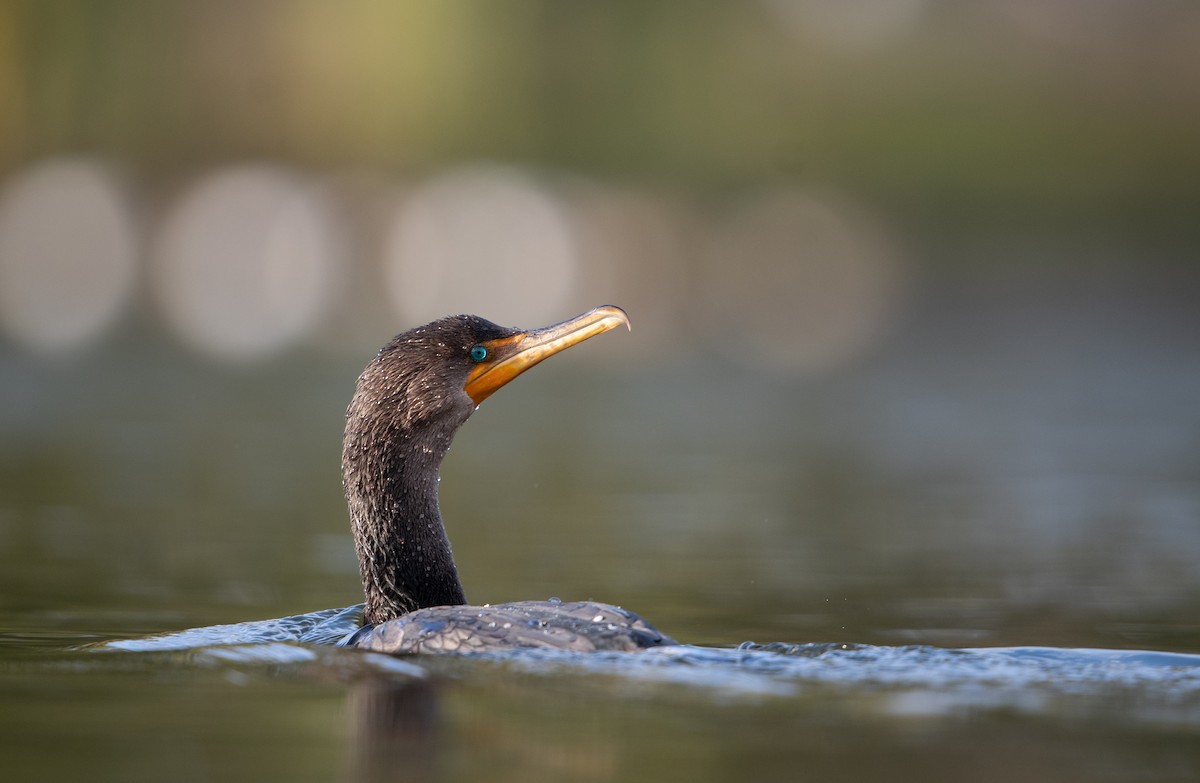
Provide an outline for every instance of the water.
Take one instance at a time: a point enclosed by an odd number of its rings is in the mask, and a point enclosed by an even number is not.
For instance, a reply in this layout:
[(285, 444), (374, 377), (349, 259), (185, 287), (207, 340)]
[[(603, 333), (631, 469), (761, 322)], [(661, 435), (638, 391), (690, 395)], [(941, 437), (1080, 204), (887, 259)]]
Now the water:
[[(902, 713), (937, 714), (972, 705), (1041, 711), (1051, 697), (1077, 695), (1091, 699), (1129, 692), (1160, 701), (1159, 721), (1169, 714), (1182, 725), (1200, 724), (1200, 655), (1139, 650), (1112, 650), (1035, 647), (952, 649), (916, 645), (900, 647), (832, 643), (798, 644), (745, 642), (733, 649), (673, 644), (636, 653), (608, 652), (581, 654), (556, 650), (505, 650), (450, 658), (472, 657), (502, 663), (509, 669), (549, 676), (558, 673), (603, 674), (631, 681), (692, 685), (724, 696), (757, 695), (795, 696), (803, 687), (822, 684), (844, 687), (882, 686)], [(90, 645), (87, 649), (98, 654), (141, 653), (186, 653), (192, 661), (291, 664), (318, 661), (425, 677), (432, 658), (382, 656), (339, 647), (360, 626), (362, 605), (278, 619), (216, 626)], [(313, 648), (336, 646), (336, 651)]]
[[(337, 477), (339, 419), (360, 361), (297, 356), (265, 368), (217, 369), (153, 340), (111, 346), (73, 364), (47, 365), (3, 354), (0, 460), (0, 774), (4, 779), (189, 780), (405, 778), (517, 780), (968, 779), (1182, 781), (1200, 779), (1200, 406), (1194, 306), (1181, 291), (1121, 289), (965, 296), (958, 290), (913, 312), (867, 362), (830, 377), (794, 379), (749, 371), (703, 354), (605, 372), (579, 364), (540, 369), (489, 401), (461, 433), (444, 471), (443, 508), (470, 599), (482, 602), (558, 597), (613, 601), (640, 613), (687, 646), (635, 655), (537, 654), (399, 660), (332, 646), (352, 616), (310, 611), (361, 600)], [(228, 628), (160, 648), (105, 649), (95, 644), (272, 617), (298, 618), (239, 636)]]
[[(294, 779), (393, 779), (418, 775), (458, 779), (481, 774), (500, 779), (654, 779), (671, 771), (695, 780), (736, 780), (741, 767), (789, 777), (800, 771), (841, 779), (897, 772), (935, 780), (974, 779), (980, 773), (1062, 780), (1126, 780), (1152, 770), (1154, 780), (1191, 780), (1200, 761), (1200, 656), (1157, 652), (1042, 648), (947, 649), (924, 646), (889, 647), (843, 644), (745, 645), (726, 649), (683, 645), (632, 653), (575, 654), (539, 651), (403, 659), (284, 638), (275, 622), (110, 645), (9, 659), (2, 682), (8, 695), (4, 737), (42, 738), (6, 747), (5, 762), (15, 774), (87, 774), (103, 779), (247, 779), (264, 775)], [(328, 611), (289, 622), (297, 639), (336, 619)], [(66, 755), (53, 753), (50, 740), (73, 749)]]
[[(3, 737), (41, 738), (41, 743), (11, 743), (4, 758), (14, 774), (90, 775), (103, 779), (247, 779), (264, 775), (294, 779), (391, 779), (417, 776), (453, 779), (484, 774), (500, 779), (654, 779), (671, 771), (696, 780), (737, 779), (739, 767), (788, 776), (807, 771), (841, 780), (896, 772), (945, 781), (990, 774), (1064, 780), (1127, 780), (1152, 770), (1154, 780), (1191, 780), (1200, 762), (1200, 656), (1176, 653), (1027, 647), (962, 649), (844, 644), (744, 644), (734, 649), (682, 645), (632, 653), (575, 654), (540, 650), (405, 659), (320, 644), (354, 627), (356, 607), (272, 621), (194, 630), (172, 635), (9, 657), (1, 680), (8, 698)], [(55, 754), (48, 740), (73, 749), (71, 754)]]

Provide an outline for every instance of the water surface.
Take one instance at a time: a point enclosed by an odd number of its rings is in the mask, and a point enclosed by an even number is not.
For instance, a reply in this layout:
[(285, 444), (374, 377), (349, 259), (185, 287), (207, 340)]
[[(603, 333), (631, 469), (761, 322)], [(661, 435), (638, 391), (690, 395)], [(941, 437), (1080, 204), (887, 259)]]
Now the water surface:
[(368, 779), (399, 766), (408, 777), (580, 780), (786, 778), (957, 780), (990, 777), (1029, 780), (1193, 780), (1200, 776), (1200, 702), (1195, 654), (1200, 648), (1200, 363), (1194, 360), (1195, 311), (1181, 294), (1098, 290), (1013, 299), (954, 290), (910, 315), (874, 357), (832, 376), (802, 379), (755, 372), (703, 353), (604, 371), (581, 364), (548, 365), (489, 401), (461, 432), (444, 470), (443, 508), (469, 597), (480, 602), (555, 597), (612, 601), (637, 611), (689, 646), (637, 656), (524, 656), (398, 660), (307, 641), (212, 639), (173, 650), (97, 650), (88, 644), (348, 606), (361, 598), (337, 475), (341, 414), (361, 360), (296, 356), (263, 368), (219, 369), (152, 339), (129, 340), (67, 365), (42, 364), (12, 352), (0, 355), (4, 437), (0, 445), (0, 757), (4, 778), (125, 780)]

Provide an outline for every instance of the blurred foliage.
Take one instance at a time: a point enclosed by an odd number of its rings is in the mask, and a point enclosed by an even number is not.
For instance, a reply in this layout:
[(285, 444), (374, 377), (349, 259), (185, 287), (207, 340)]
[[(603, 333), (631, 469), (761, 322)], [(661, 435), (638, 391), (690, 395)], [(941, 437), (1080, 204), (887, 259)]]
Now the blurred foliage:
[(908, 215), (939, 220), (1103, 223), (1138, 228), (1190, 227), (1200, 203), (1200, 90), (1200, 5), (1186, 1), (979, 0), (972, 3), (664, 2), (568, 3), (546, 1), (402, 3), (373, 0), (288, 2), (27, 0), (0, 4), (0, 172), (55, 154), (85, 152), (111, 158), (157, 180), (232, 159), (264, 157), (319, 167), (421, 172), (465, 159), (490, 158), (717, 193), (758, 182), (803, 178), (853, 191)]

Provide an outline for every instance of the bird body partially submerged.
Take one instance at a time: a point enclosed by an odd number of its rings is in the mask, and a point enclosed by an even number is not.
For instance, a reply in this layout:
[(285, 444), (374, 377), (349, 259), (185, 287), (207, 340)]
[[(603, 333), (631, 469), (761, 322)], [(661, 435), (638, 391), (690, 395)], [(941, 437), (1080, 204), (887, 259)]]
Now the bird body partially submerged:
[(468, 607), (438, 506), (438, 471), (455, 433), (482, 401), (514, 378), (551, 355), (629, 321), (623, 310), (607, 305), (552, 327), (526, 331), (502, 327), (475, 316), (451, 316), (398, 335), (365, 367), (348, 408), (342, 459), (343, 477), (366, 601), (365, 619), (372, 627), (354, 635), (349, 644), (389, 652), (473, 651), (486, 649), (543, 647), (580, 650), (633, 649), (675, 643), (634, 614), (603, 603), (526, 602)]
[(500, 649), (526, 649), (543, 648), (584, 652), (599, 651), (630, 651), (676, 643), (635, 614), (616, 606), (593, 602), (563, 602), (550, 600), (518, 602), (483, 606), (443, 606), (421, 609), (376, 626), (366, 626), (352, 638), (351, 644), (364, 649), (393, 653), (478, 652)]

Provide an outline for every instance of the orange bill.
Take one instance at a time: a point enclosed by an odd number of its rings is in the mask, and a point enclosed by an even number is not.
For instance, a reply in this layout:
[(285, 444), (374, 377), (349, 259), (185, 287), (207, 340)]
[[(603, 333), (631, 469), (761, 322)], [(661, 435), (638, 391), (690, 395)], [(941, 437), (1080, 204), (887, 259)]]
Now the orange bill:
[(627, 314), (619, 307), (605, 304), (577, 317), (552, 326), (526, 331), (504, 338), (483, 343), (490, 357), (474, 366), (463, 388), (477, 405), (500, 388), (527, 370), (549, 357), (594, 336), (611, 330), (622, 324), (631, 329)]

